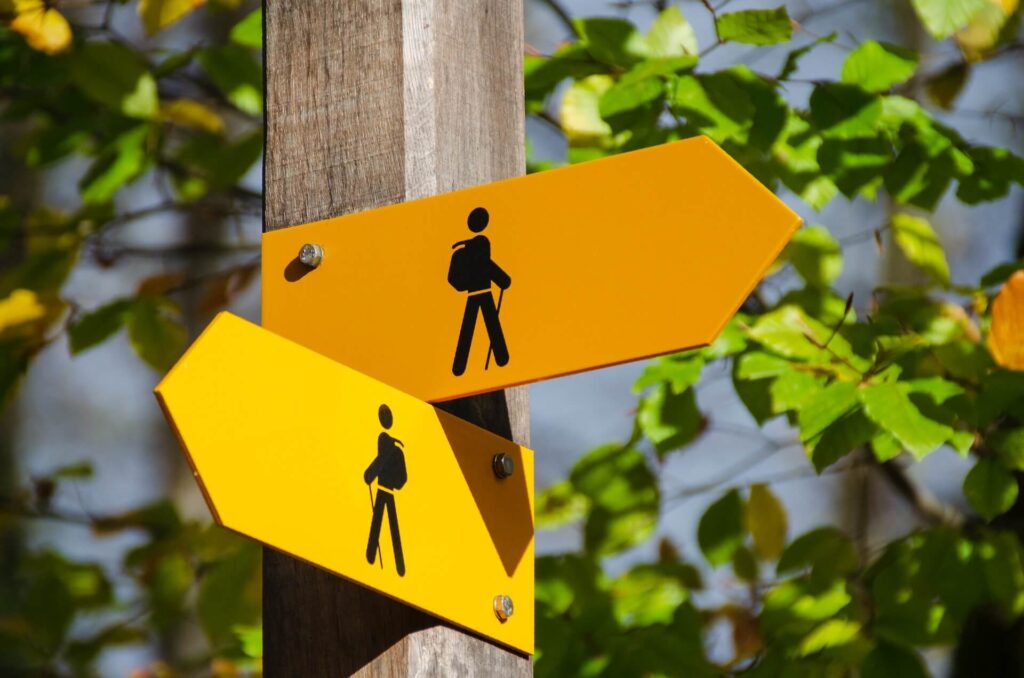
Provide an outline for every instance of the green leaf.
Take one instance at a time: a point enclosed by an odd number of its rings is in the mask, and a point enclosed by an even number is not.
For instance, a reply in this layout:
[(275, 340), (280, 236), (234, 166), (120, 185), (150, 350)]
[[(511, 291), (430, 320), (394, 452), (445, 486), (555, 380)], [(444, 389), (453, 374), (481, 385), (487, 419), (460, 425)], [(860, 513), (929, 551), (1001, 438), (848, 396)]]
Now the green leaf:
[(633, 386), (634, 392), (639, 393), (652, 386), (658, 385), (664, 382), (669, 384), (673, 393), (680, 393), (698, 382), (705, 363), (703, 357), (698, 353), (686, 353), (662, 357), (648, 364)]
[(914, 650), (883, 642), (879, 642), (865, 658), (860, 673), (861, 678), (928, 678), (929, 674), (925, 668), (920, 656)]
[(633, 24), (628, 21), (620, 19), (598, 17), (596, 18), (576, 18), (573, 22), (581, 42), (595, 60), (614, 66), (629, 67), (651, 55), (647, 40), (639, 34)]
[(237, 551), (216, 563), (204, 574), (200, 584), (196, 608), (203, 631), (215, 647), (225, 644), (235, 638), (233, 628), (239, 624), (254, 624), (258, 619), (260, 602), (260, 548), (256, 543), (239, 542)]
[(889, 432), (909, 451), (919, 460), (934, 451), (954, 434), (950, 427), (926, 417), (911, 400), (903, 386), (897, 383), (869, 385), (860, 390), (860, 399), (869, 418), (881, 427)]
[(176, 185), (182, 198), (186, 200), (192, 200), (200, 197), (210, 190), (223, 190), (235, 186), (261, 157), (263, 148), (263, 136), (261, 131), (256, 131), (232, 142), (228, 142), (216, 135), (208, 134), (195, 134), (177, 150), (176, 159), (185, 168), (194, 173), (184, 177), (175, 176)]
[(981, 11), (985, 9), (988, 4), (988, 0), (911, 0), (913, 6), (923, 24), (933, 37), (939, 40), (945, 39), (966, 26)]
[(607, 584), (603, 571), (594, 559), (576, 554), (538, 556), (536, 563), (536, 601), (547, 608), (552, 614), (559, 615), (595, 608), (602, 612), (611, 612), (605, 591)]
[(986, 288), (1002, 285), (1014, 273), (1019, 270), (1024, 270), (1024, 260), (1015, 262), (1000, 264), (987, 272), (980, 278), (979, 287)]
[(816, 86), (810, 97), (810, 111), (812, 120), (824, 136), (843, 139), (868, 138), (875, 136), (883, 111), (882, 101), (878, 96), (867, 92), (857, 86), (837, 83), (824, 83)]
[(664, 384), (655, 389), (640, 401), (637, 416), (637, 421), (642, 432), (654, 445), (659, 458), (692, 442), (704, 428), (704, 418), (697, 407), (694, 391), (690, 387), (678, 394)]
[(133, 301), (127, 299), (119, 299), (102, 306), (91, 312), (83, 315), (68, 330), (70, 351), (74, 355), (103, 342), (124, 326)]
[(755, 108), (749, 97), (735, 80), (723, 72), (710, 75), (684, 75), (678, 79), (672, 99), (674, 111), (686, 118), (688, 123), (701, 133), (708, 136), (720, 144), (733, 139), (745, 141), (756, 112)]
[(843, 82), (859, 86), (868, 92), (879, 92), (884, 91), (895, 85), (904, 83), (912, 77), (917, 67), (918, 57), (915, 52), (889, 44), (869, 40), (864, 42), (851, 52), (844, 63), (841, 77)]
[(75, 601), (62, 580), (55, 574), (47, 572), (30, 578), (25, 596), (22, 624), (27, 624), (30, 630), (32, 644), (46, 655), (54, 654), (64, 639), (75, 615)]
[(198, 53), (197, 59), (214, 83), (240, 111), (254, 116), (262, 114), (263, 109), (262, 71), (259, 64), (245, 48), (237, 45), (207, 47)]
[(744, 534), (743, 501), (736, 489), (730, 491), (710, 506), (700, 519), (697, 537), (699, 546), (709, 564), (717, 567), (730, 561), (736, 549), (742, 545)]
[(855, 408), (845, 413), (827, 426), (816, 439), (811, 439), (805, 443), (812, 462), (819, 474), (827, 467), (855, 449), (870, 442), (879, 432), (877, 426), (865, 416), (862, 408)]
[(969, 154), (975, 166), (974, 171), (967, 176), (960, 177), (960, 184), (957, 191), (957, 198), (969, 204), (976, 204), (980, 202), (999, 199), (1008, 194), (1011, 182), (1024, 186), (1024, 160), (1004, 148), (995, 148), (975, 147), (970, 149)]
[(795, 369), (788, 369), (780, 374), (772, 382), (769, 388), (772, 400), (772, 413), (780, 414), (802, 408), (811, 398), (816, 397), (825, 384), (825, 378), (803, 371)]
[(664, 84), (660, 78), (652, 77), (637, 79), (628, 79), (624, 76), (620, 81), (603, 93), (599, 100), (599, 115), (617, 129), (623, 126), (627, 127), (631, 119), (627, 119), (625, 126), (615, 124), (613, 118), (638, 109), (644, 109), (654, 106), (660, 110), (660, 101), (664, 91)]
[(812, 577), (821, 582), (828, 582), (839, 576), (844, 576), (857, 570), (858, 566), (858, 556), (852, 540), (835, 527), (824, 527), (810, 531), (799, 537), (786, 547), (780, 558), (776, 569), (779, 574), (785, 574), (809, 568), (812, 572)]
[(254, 659), (261, 659), (263, 655), (263, 646), (262, 625), (247, 625), (237, 624), (231, 627), (233, 634), (237, 637), (240, 642), (243, 653), (248, 657)]
[(171, 314), (176, 312), (176, 308), (167, 301), (152, 297), (141, 297), (133, 303), (129, 312), (128, 324), (129, 340), (136, 354), (145, 362), (159, 372), (164, 372), (171, 367), (184, 350), (187, 337), (185, 329)]
[(989, 436), (986, 441), (991, 448), (996, 451), (1000, 460), (1007, 468), (1024, 472), (1024, 426), (1020, 428), (999, 430)]
[(755, 380), (778, 376), (790, 370), (792, 365), (789, 360), (767, 352), (752, 350), (741, 355), (736, 362), (736, 374), (739, 379), (750, 380)]
[(536, 499), (535, 518), (537, 529), (553, 529), (575, 522), (584, 518), (589, 507), (589, 502), (586, 497), (576, 492), (569, 480), (563, 480), (548, 487), (539, 493)]
[(145, 172), (151, 164), (153, 159), (147, 148), (151, 130), (149, 125), (140, 125), (118, 136), (99, 156), (82, 177), (79, 184), (83, 203), (87, 205), (101, 205), (110, 201), (118, 190)]
[(579, 79), (604, 72), (607, 67), (593, 60), (583, 45), (572, 43), (558, 48), (551, 56), (526, 55), (524, 63), (524, 74), (525, 94), (528, 112), (543, 111), (545, 98), (553, 91), (558, 84), (569, 78)]
[(965, 391), (963, 387), (956, 383), (939, 377), (924, 378), (909, 380), (904, 382), (909, 391), (913, 393), (922, 393), (928, 395), (937, 405), (941, 405), (951, 398), (963, 394)]
[(792, 23), (784, 5), (772, 10), (747, 10), (719, 15), (716, 20), (716, 28), (719, 39), (725, 41), (730, 40), (743, 43), (758, 45), (769, 45), (788, 42), (792, 35)]
[(647, 50), (650, 57), (661, 58), (687, 56), (697, 56), (699, 52), (697, 40), (693, 29), (677, 6), (673, 5), (663, 10), (654, 21), (646, 37)]
[(657, 482), (642, 453), (634, 448), (611, 444), (596, 448), (579, 459), (570, 474), (570, 480), (575, 490), (589, 499), (592, 507), (585, 527), (584, 540), (588, 552), (602, 555), (618, 552), (648, 538), (656, 526), (659, 506), (659, 492)]
[(881, 136), (870, 138), (856, 138), (852, 139), (830, 138), (824, 140), (819, 149), (817, 158), (821, 168), (845, 196), (853, 199), (860, 193), (869, 193), (877, 189), (894, 160), (892, 145), (890, 141)]
[(785, 545), (787, 532), (787, 517), (785, 509), (778, 499), (765, 484), (758, 483), (751, 486), (750, 493), (746, 508), (746, 523), (752, 536), (757, 555), (764, 560), (775, 560), (780, 556)]
[[(791, 642), (802, 635), (812, 632), (818, 623), (833, 618), (841, 618), (849, 607), (852, 599), (845, 582), (829, 580), (811, 583), (801, 580), (788, 580), (769, 589), (764, 598), (764, 605), (759, 621), (761, 627), (769, 638), (782, 636)], [(772, 676), (785, 675), (784, 673), (768, 673)]]
[(158, 99), (156, 83), (145, 61), (138, 53), (122, 44), (113, 42), (89, 42), (82, 45), (71, 60), (71, 76), (76, 85), (89, 97), (129, 117), (153, 119), (158, 111)]
[(738, 361), (733, 365), (732, 378), (734, 390), (752, 417), (760, 426), (777, 414), (773, 410), (772, 396), (770, 390), (772, 379), (768, 378), (754, 379), (744, 379), (738, 376)]
[(857, 407), (858, 397), (856, 383), (845, 381), (835, 381), (824, 388), (802, 408), (798, 412), (798, 420), (801, 440), (808, 446), (814, 445), (827, 428), (837, 420), (852, 413)]
[(627, 571), (613, 581), (610, 590), (613, 601), (613, 608), (616, 619), (623, 628), (633, 628), (671, 622), (677, 608), (685, 602), (689, 596), (685, 583), (687, 577), (692, 577), (691, 568), (685, 565), (639, 564)]
[(861, 624), (855, 621), (840, 619), (832, 619), (826, 621), (817, 627), (801, 641), (798, 650), (799, 655), (808, 656), (824, 650), (849, 644), (856, 640), (861, 630)]
[(944, 250), (935, 232), (926, 220), (903, 213), (892, 216), (892, 225), (895, 241), (908, 260), (918, 266), (936, 282), (946, 287), (950, 286), (950, 273)]
[(232, 41), (244, 47), (260, 49), (263, 44), (262, 13), (262, 9), (258, 8), (247, 15), (234, 26), (231, 31), (229, 36)]
[[(788, 358), (807, 361), (817, 364), (828, 364), (837, 356), (848, 359), (853, 357), (852, 350), (848, 342), (829, 328), (809, 316), (800, 308), (794, 305), (785, 305), (759, 317), (751, 331), (752, 338), (775, 353)], [(823, 348), (828, 340), (828, 348)]]
[(786, 246), (781, 258), (790, 262), (808, 284), (821, 287), (831, 287), (843, 269), (843, 259), (839, 243), (824, 226), (810, 225), (797, 231)]
[(964, 478), (963, 487), (964, 495), (973, 508), (988, 522), (1007, 511), (1015, 504), (1018, 494), (1018, 484), (1012, 474), (999, 462), (990, 458), (981, 458)]

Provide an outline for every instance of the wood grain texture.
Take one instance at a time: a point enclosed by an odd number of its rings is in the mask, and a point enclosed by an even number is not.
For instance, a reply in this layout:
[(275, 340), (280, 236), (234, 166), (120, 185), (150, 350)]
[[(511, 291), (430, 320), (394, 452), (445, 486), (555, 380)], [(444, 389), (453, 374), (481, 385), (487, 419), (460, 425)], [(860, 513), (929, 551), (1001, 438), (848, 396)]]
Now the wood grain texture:
[[(265, 230), (280, 228), (519, 175), (525, 170), (522, 62), (522, 0), (267, 0), (265, 7), (265, 53), (266, 87)], [(268, 678), (295, 676), (532, 676), (531, 661), (422, 613), (267, 548), (264, 553), (264, 670)], [(525, 445), (529, 445), (529, 416), (525, 387), (446, 403), (444, 409)]]

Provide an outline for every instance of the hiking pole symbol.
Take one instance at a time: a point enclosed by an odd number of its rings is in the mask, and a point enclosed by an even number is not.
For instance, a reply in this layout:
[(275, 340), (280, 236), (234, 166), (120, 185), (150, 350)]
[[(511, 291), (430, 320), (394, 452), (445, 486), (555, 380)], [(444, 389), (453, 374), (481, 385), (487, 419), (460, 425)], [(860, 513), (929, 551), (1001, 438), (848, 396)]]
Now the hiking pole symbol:
[[(497, 303), (495, 315), (500, 317), (500, 312), (503, 300), (504, 288), (500, 288), (499, 297), (498, 303)], [(488, 351), (485, 363), (485, 372), (489, 367), (490, 360), (493, 350), (493, 342), (491, 342)]]
[[(368, 485), (369, 498), (371, 507), (371, 515), (375, 508), (375, 504), (372, 491), (372, 486)], [(377, 554), (381, 569), (383, 570), (383, 562), (381, 549), (380, 544), (378, 538), (377, 547)]]

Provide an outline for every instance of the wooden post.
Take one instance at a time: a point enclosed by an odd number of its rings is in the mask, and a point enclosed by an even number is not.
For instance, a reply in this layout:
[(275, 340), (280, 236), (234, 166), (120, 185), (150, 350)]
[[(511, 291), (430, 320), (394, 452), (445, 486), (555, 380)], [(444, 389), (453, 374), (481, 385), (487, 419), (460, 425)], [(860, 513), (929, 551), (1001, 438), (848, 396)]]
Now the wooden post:
[[(522, 0), (265, 0), (266, 155), (265, 160), (265, 230), (281, 228), (520, 175), (524, 172), (523, 35)], [(267, 548), (263, 566), (264, 668), (267, 677), (364, 675), (532, 676), (530, 660), (449, 626), (436, 619)], [(523, 444), (529, 444), (528, 407), (524, 388), (446, 403), (447, 410)]]

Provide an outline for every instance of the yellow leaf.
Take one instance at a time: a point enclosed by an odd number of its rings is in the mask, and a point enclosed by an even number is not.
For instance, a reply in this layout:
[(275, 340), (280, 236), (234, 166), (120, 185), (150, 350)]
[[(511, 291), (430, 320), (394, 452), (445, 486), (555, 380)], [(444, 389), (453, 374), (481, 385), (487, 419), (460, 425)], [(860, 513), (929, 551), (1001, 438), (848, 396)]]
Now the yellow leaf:
[(205, 0), (140, 0), (138, 7), (139, 14), (147, 34), (152, 35), (174, 23), (201, 5), (205, 4)]
[(576, 82), (565, 92), (560, 109), (560, 119), (563, 131), (571, 144), (584, 145), (598, 145), (612, 134), (611, 127), (599, 116), (599, 97), (613, 85), (611, 76), (601, 75), (593, 75)]
[(983, 59), (990, 50), (995, 47), (1001, 32), (1007, 21), (1017, 8), (1019, 0), (988, 0), (988, 5), (976, 14), (968, 25), (956, 33), (955, 38), (967, 61), (973, 62)]
[(25, 289), (17, 289), (6, 298), (0, 301), (0, 332), (14, 326), (37, 320), (45, 316), (46, 312), (45, 306), (40, 303), (35, 293)]
[(988, 346), (996, 362), (1006, 368), (1017, 370), (1024, 370), (1024, 269), (1013, 274), (1004, 285), (992, 304), (992, 320), (988, 340)]
[(164, 121), (175, 123), (184, 126), (201, 129), (218, 135), (224, 130), (224, 122), (216, 111), (197, 101), (182, 98), (162, 103), (159, 112), (159, 118)]
[(783, 506), (765, 484), (755, 484), (751, 488), (746, 510), (747, 525), (753, 539), (755, 550), (763, 560), (776, 560), (784, 549), (787, 530), (787, 516)]
[(15, 0), (14, 5), (16, 15), (10, 24), (10, 29), (22, 35), (29, 46), (36, 50), (52, 55), (62, 52), (70, 46), (72, 35), (70, 26), (66, 19), (55, 9), (47, 7), (42, 0)]

